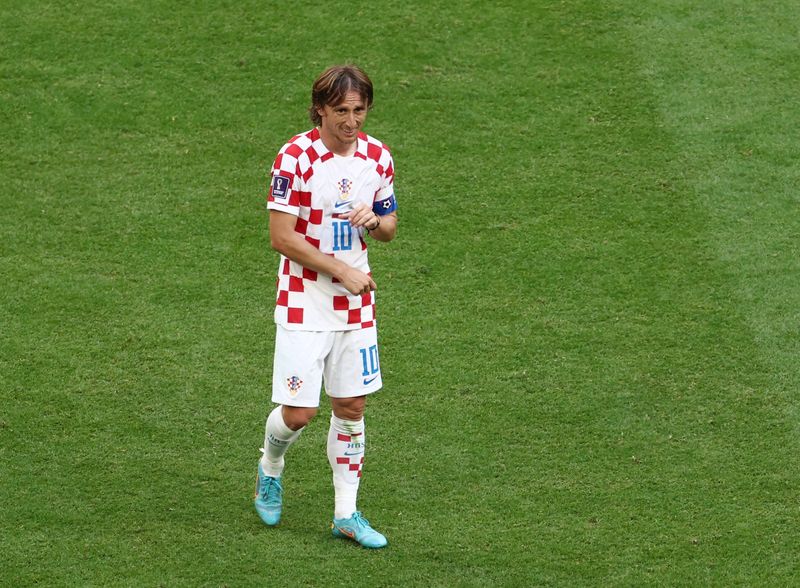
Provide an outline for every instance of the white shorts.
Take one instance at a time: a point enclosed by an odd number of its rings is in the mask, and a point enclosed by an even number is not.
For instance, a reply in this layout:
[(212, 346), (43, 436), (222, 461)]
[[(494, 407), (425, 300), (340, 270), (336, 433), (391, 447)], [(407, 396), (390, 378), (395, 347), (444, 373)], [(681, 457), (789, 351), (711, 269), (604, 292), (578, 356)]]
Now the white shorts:
[(319, 407), (320, 393), (323, 381), (327, 395), (336, 398), (344, 398), (362, 396), (379, 390), (382, 386), (377, 344), (377, 332), (375, 327), (345, 331), (318, 332), (288, 330), (277, 324), (273, 372), (272, 401), (279, 404), (297, 407)]

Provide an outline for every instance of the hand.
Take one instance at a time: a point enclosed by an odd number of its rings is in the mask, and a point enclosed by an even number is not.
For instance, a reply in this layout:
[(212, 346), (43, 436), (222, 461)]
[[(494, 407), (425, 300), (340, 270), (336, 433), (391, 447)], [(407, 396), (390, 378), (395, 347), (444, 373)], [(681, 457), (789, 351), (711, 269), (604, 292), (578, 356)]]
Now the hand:
[(351, 294), (358, 295), (366, 294), (376, 289), (376, 284), (369, 275), (354, 268), (349, 267), (336, 277)]
[(350, 211), (341, 215), (341, 218), (345, 218), (350, 221), (351, 226), (358, 228), (365, 228), (369, 227), (371, 231), (380, 222), (377, 216), (367, 204), (359, 203)]

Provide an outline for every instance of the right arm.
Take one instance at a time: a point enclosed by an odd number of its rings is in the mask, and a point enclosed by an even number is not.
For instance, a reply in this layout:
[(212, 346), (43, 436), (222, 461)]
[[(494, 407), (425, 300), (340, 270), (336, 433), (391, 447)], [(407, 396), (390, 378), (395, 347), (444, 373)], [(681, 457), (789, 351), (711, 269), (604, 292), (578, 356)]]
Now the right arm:
[(297, 217), (291, 214), (273, 210), (269, 210), (269, 227), (271, 247), (289, 259), (311, 270), (336, 278), (353, 295), (364, 294), (376, 289), (376, 285), (370, 276), (333, 257), (324, 254), (311, 244), (300, 234), (295, 231)]

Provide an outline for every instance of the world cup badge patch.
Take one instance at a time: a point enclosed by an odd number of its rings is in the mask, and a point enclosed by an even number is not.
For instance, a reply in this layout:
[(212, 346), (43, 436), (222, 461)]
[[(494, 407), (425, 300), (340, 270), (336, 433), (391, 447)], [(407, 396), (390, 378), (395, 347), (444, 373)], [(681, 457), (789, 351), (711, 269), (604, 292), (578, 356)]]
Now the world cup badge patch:
[(283, 200), (287, 198), (289, 194), (289, 189), (291, 185), (291, 180), (289, 177), (281, 175), (275, 175), (273, 178), (271, 188), (271, 194), (274, 200)]
[(337, 187), (339, 191), (339, 198), (342, 200), (346, 200), (350, 198), (350, 191), (352, 187), (352, 181), (346, 178), (342, 178), (338, 183), (337, 181)]
[(297, 376), (293, 376), (287, 379), (287, 385), (290, 395), (293, 397), (297, 395), (303, 383)]

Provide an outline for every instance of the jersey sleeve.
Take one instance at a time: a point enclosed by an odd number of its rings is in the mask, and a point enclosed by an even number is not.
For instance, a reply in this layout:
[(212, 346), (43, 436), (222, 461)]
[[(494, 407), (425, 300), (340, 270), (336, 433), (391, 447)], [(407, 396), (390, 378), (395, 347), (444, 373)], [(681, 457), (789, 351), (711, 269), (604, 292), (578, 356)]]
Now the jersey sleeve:
[(298, 160), (302, 152), (299, 146), (291, 141), (281, 148), (271, 168), (269, 194), (267, 204), (268, 209), (288, 213), (298, 217), (300, 203), (299, 195), (301, 188), (301, 177)]
[(394, 192), (394, 165), (392, 156), (388, 149), (384, 146), (383, 152), (381, 155), (379, 163), (379, 169), (382, 169), (382, 179), (381, 184), (375, 195), (372, 208), (374, 213), (380, 216), (388, 214), (397, 210), (397, 204)]

